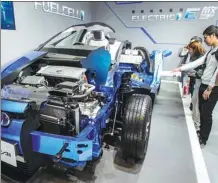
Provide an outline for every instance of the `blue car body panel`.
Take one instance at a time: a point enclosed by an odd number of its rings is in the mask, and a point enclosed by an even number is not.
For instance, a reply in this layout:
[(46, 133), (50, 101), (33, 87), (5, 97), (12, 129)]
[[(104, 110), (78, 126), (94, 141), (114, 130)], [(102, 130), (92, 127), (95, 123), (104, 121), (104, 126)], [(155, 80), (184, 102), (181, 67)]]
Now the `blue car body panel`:
[(109, 52), (102, 47), (103, 48), (100, 48), (91, 52), (88, 56), (88, 57), (82, 60), (81, 61), (82, 66), (87, 69), (95, 71), (97, 73), (96, 78), (96, 84), (97, 86), (104, 85), (107, 79), (108, 71), (111, 64), (111, 56)]
[(40, 57), (44, 56), (47, 52), (36, 51), (32, 51), (30, 52), (29, 52), (23, 56), (18, 59), (13, 60), (13, 61), (6, 65), (3, 65), (1, 69), (1, 79), (3, 79), (10, 74), (20, 68), (24, 66), (30, 62)]
[[(23, 150), (22, 152), (20, 137), (22, 128), (24, 124), (25, 119), (17, 119), (11, 118), (10, 120), (10, 124), (7, 128), (3, 127), (1, 129), (1, 137), (5, 140), (9, 142), (13, 142), (15, 145), (15, 142), (18, 146), (20, 155), (21, 154), (23, 154)], [(1, 110), (5, 112), (11, 113), (24, 114), (25, 111), (28, 107), (28, 102), (22, 101), (15, 101), (3, 99), (1, 99)]]
[[(67, 149), (68, 150), (63, 153), (62, 157), (65, 158), (71, 159), (77, 161), (85, 161), (92, 160), (93, 152), (93, 141), (91, 140), (81, 138), (69, 137), (59, 135), (47, 134), (42, 132), (36, 131), (35, 131), (31, 133), (32, 137), (33, 145), (33, 151), (49, 155), (54, 156), (58, 153), (65, 143), (69, 143)], [(82, 143), (86, 147), (79, 147)]]
[(1, 110), (4, 111), (15, 113), (24, 113), (25, 109), (27, 108), (28, 104), (27, 102), (21, 102), (23, 101), (17, 102), (19, 101), (14, 101), (2, 99), (1, 102)]
[(22, 148), (21, 147), (20, 136), (24, 120), (21, 120), (11, 119), (11, 123), (9, 127), (6, 128), (2, 127), (1, 130), (1, 138), (8, 142), (13, 144), (17, 144), (18, 145), (19, 153), (19, 154), (23, 154)]

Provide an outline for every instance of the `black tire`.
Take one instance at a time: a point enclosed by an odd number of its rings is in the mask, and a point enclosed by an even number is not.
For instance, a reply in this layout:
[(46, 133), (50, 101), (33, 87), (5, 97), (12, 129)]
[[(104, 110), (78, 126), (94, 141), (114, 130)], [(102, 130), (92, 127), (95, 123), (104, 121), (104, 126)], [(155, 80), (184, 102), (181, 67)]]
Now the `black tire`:
[(135, 94), (128, 98), (125, 108), (122, 133), (121, 139), (123, 158), (132, 158), (136, 160), (141, 160), (145, 158), (147, 150), (150, 132), (151, 117), (152, 111), (152, 100), (150, 96), (141, 94)]

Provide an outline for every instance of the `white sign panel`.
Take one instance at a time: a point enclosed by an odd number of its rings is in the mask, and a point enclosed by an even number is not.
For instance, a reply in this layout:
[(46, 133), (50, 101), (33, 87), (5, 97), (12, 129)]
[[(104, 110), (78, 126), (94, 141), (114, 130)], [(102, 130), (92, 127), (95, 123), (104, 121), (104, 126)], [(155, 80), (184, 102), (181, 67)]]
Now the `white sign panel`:
[(201, 7), (195, 8), (187, 8), (184, 14), (180, 12), (173, 13), (167, 14), (158, 14), (140, 15), (133, 15), (132, 17), (132, 21), (136, 22), (145, 21), (169, 21), (192, 20), (206, 20), (214, 18), (216, 14), (218, 7), (212, 6), (207, 6), (200, 8)]
[(14, 166), (17, 167), (17, 164), (15, 151), (15, 147), (14, 145), (1, 140), (1, 161), (5, 162), (6, 163)]
[(55, 14), (72, 18), (81, 20), (85, 20), (84, 19), (85, 12), (83, 10), (79, 10), (69, 7), (61, 5), (55, 2), (35, 2), (34, 5), (34, 10), (41, 9), (45, 12)]

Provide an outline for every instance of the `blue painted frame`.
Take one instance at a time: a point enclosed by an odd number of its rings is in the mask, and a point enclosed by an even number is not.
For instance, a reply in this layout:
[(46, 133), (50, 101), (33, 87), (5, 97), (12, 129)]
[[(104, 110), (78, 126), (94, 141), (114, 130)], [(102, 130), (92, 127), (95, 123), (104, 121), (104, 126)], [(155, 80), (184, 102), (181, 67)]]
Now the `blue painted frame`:
[[(35, 131), (31, 132), (32, 142), (33, 146), (32, 147), (33, 151), (43, 154), (49, 155), (53, 159), (66, 142), (69, 144), (67, 148), (69, 150), (64, 152), (62, 157), (76, 161), (73, 163), (67, 162), (63, 160), (58, 161), (70, 167), (80, 166), (84, 167), (87, 161), (89, 161), (100, 156), (102, 149), (102, 129), (106, 128), (106, 121), (110, 116), (115, 105), (118, 104), (119, 97), (119, 93), (118, 91), (121, 85), (122, 74), (128, 72), (138, 75), (143, 80), (136, 80), (132, 79), (130, 84), (134, 88), (145, 88), (149, 90), (149, 92), (156, 94), (160, 84), (160, 78), (159, 76), (163, 62), (164, 52), (160, 51), (154, 51), (150, 56), (153, 61), (158, 63), (154, 72), (150, 74), (145, 60), (140, 66), (143, 72), (138, 71), (133, 64), (122, 64), (116, 63), (110, 69), (111, 63), (110, 53), (104, 49), (100, 48), (91, 53), (87, 58), (82, 61), (83, 67), (96, 71), (100, 76), (99, 80), (96, 80), (96, 91), (100, 91), (103, 95), (107, 96), (107, 100), (96, 117), (94, 119), (86, 118), (80, 121), (81, 126), (81, 131), (78, 135), (74, 137), (51, 134), (39, 131)], [(36, 51), (31, 51), (20, 58), (14, 61), (2, 70), (1, 76), (4, 78), (19, 69), (25, 67), (46, 54), (46, 52)], [(1, 128), (2, 135), (0, 136), (9, 142), (17, 143), (19, 148), (20, 154), (23, 154), (20, 143), (20, 136), (22, 127), (24, 124), (24, 120), (19, 120), (11, 119), (11, 125), (7, 128)], [(24, 113), (28, 105), (28, 102), (15, 101), (2, 99), (1, 102), (2, 110), (7, 112), (20, 113), (20, 114)], [(85, 147), (79, 147), (80, 144), (85, 144)], [(90, 79), (88, 76), (88, 82)]]

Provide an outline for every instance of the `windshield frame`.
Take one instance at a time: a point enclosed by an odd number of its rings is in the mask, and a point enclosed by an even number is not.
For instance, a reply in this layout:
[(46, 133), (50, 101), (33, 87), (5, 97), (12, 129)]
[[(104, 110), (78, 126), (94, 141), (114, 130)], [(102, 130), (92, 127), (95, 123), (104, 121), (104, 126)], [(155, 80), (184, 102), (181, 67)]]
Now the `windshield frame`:
[(115, 30), (110, 26), (104, 23), (100, 22), (90, 22), (92, 23), (80, 24), (79, 24), (71, 26), (56, 34), (45, 42), (43, 44), (39, 45), (39, 47), (34, 50), (36, 51), (40, 51), (44, 49), (46, 45), (54, 39), (65, 31), (71, 28), (73, 30), (78, 31), (84, 29), (91, 30), (95, 30), (104, 29), (102, 30), (106, 33), (111, 33), (111, 32), (115, 33)]
[[(83, 36), (84, 32), (86, 32), (87, 31), (82, 29), (77, 31), (75, 30), (66, 30), (64, 31), (60, 34), (55, 37), (44, 45), (43, 48), (70, 48), (70, 47), (66, 45), (70, 45), (72, 46), (76, 43), (81, 41), (81, 39)], [(65, 41), (65, 45), (61, 45), (63, 46), (60, 45), (64, 43)]]

